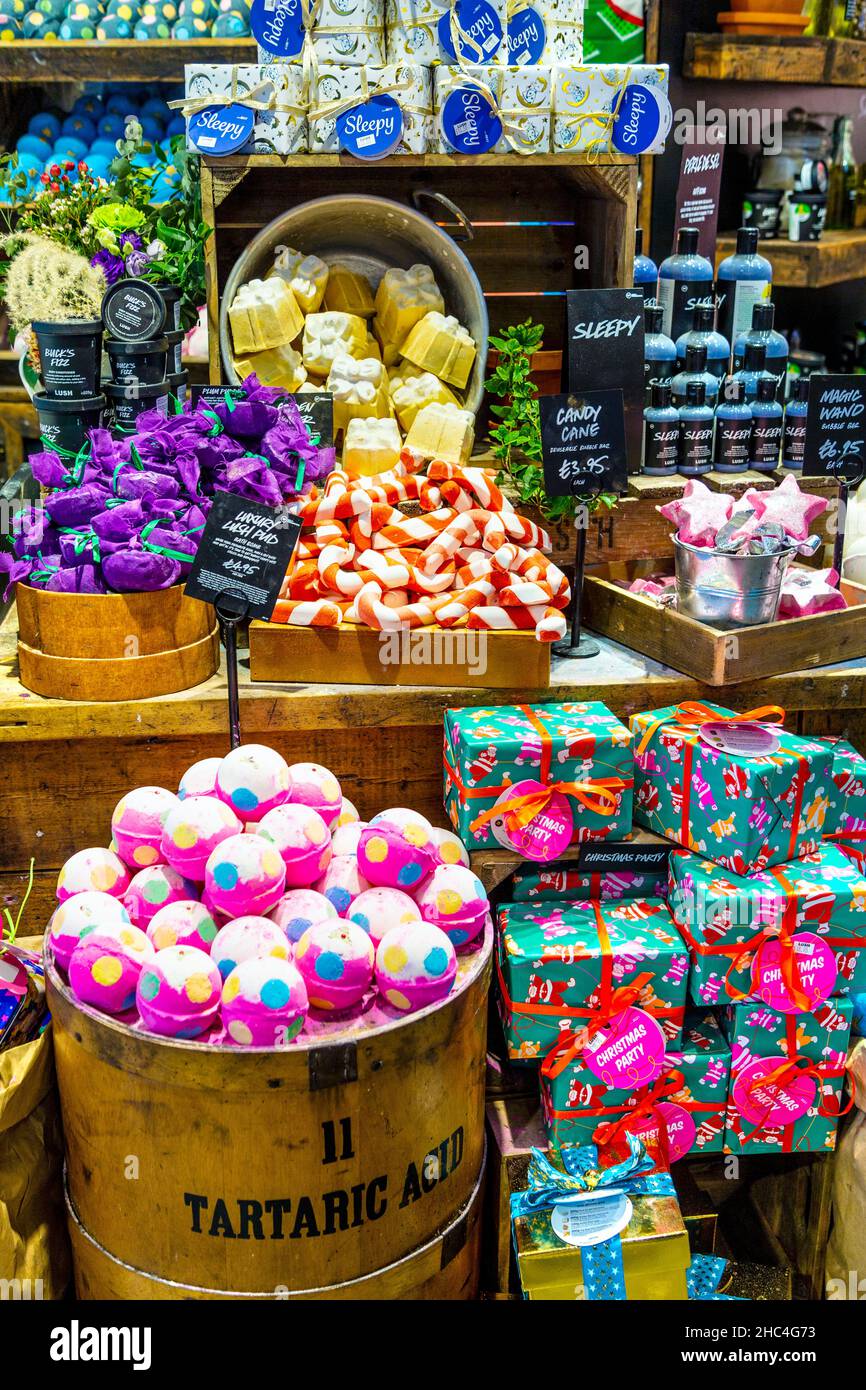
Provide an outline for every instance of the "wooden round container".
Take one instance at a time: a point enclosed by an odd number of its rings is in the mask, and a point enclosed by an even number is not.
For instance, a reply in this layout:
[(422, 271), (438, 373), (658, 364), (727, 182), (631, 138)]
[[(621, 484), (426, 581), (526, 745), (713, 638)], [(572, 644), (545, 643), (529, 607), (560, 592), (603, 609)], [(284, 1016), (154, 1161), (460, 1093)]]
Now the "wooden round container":
[(364, 1016), (349, 1030), (335, 1022), (284, 1050), (240, 1049), (162, 1039), (135, 1031), (76, 1002), (49, 959), (46, 974), (67, 1155), (68, 1195), (79, 1290), (85, 1297), (271, 1297), (425, 1297), (458, 1295), (417, 1292), (435, 1280), (437, 1288), (470, 1288), (472, 1261), (459, 1255), (474, 1239), (476, 1192), (483, 1166), (486, 1009), (493, 931), (489, 925), (482, 944), (460, 958), (455, 988), (445, 1001), (405, 1017)]
[(139, 699), (183, 690), (207, 680), (219, 667), (219, 638), (212, 606), (186, 596), (182, 584), (158, 592), (119, 594), (59, 594), (18, 583), (16, 591), (19, 632), (18, 652), (20, 680), (25, 687), (45, 697), (99, 701)]

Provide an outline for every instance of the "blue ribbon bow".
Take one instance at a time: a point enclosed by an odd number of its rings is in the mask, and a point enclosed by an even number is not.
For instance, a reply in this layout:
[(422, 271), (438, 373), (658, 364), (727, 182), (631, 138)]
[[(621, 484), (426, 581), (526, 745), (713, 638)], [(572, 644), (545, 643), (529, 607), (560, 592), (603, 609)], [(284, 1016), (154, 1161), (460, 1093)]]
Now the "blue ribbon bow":
[(698, 1254), (694, 1256), (686, 1274), (686, 1281), (689, 1300), (702, 1301), (748, 1301), (735, 1296), (718, 1293), (718, 1286), (729, 1261), (722, 1257)]

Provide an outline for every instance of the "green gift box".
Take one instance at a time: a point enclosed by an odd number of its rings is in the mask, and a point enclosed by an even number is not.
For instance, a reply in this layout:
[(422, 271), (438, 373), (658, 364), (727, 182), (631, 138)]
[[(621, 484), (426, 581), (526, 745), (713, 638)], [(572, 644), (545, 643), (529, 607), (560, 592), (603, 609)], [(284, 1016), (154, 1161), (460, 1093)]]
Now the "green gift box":
[[(668, 905), (691, 953), (690, 993), (696, 1004), (708, 1006), (754, 998), (773, 1005), (773, 997), (760, 982), (758, 953), (767, 939), (776, 938), (782, 929), (803, 939), (792, 947), (804, 967), (817, 959), (815, 937), (826, 964), (814, 977), (804, 973), (803, 987), (820, 989), (822, 998), (848, 993), (866, 940), (866, 878), (858, 866), (836, 845), (825, 844), (810, 856), (745, 876), (730, 873), (711, 860), (680, 850), (671, 854)], [(833, 980), (828, 979), (829, 961), (825, 947), (835, 956), (836, 972)]]
[(850, 743), (841, 740), (832, 744), (833, 768), (832, 775), (839, 796), (835, 823), (826, 825), (825, 832), (827, 837), (844, 843), (849, 842), (866, 850), (866, 759), (854, 749)]
[(513, 1060), (538, 1060), (546, 1056), (564, 1033), (592, 1026), (615, 990), (640, 986), (634, 1005), (657, 1020), (669, 1048), (681, 1043), (688, 968), (686, 949), (663, 900), (640, 899), (617, 903), (574, 903), (508, 904), (499, 910), (497, 939), (498, 1000), (509, 1056)]
[(643, 62), (645, 54), (644, 0), (587, 0), (584, 16), (584, 63), (597, 63), (638, 64)]
[(721, 1025), (731, 1046), (731, 1080), (726, 1113), (725, 1152), (751, 1155), (829, 1151), (835, 1148), (837, 1123), (841, 1111), (846, 1058), (853, 1010), (851, 1000), (839, 997), (820, 1006), (810, 1014), (781, 1013), (756, 1002), (731, 1005), (721, 1012)]
[(503, 847), (519, 850), (526, 859), (554, 861), (571, 842), (599, 839), (624, 839), (632, 833), (633, 743), (628, 729), (600, 702), (450, 709), (445, 712), (444, 747), (445, 808), (458, 835), (470, 850)]
[(656, 1081), (636, 1089), (604, 1085), (577, 1055), (560, 1069), (555, 1051), (544, 1062), (541, 1069), (541, 1090), (546, 1132), (553, 1146), (613, 1143), (623, 1131), (635, 1133), (645, 1142), (647, 1135), (665, 1134), (667, 1159), (672, 1163), (690, 1153), (722, 1152), (731, 1057), (731, 1049), (712, 1015), (692, 1015), (686, 1017), (680, 1049), (667, 1052), (665, 1069)]
[(573, 863), (564, 863), (536, 870), (526, 865), (514, 873), (511, 885), (511, 895), (514, 902), (566, 899), (594, 899), (614, 901), (631, 898), (663, 897), (667, 894), (668, 876), (667, 867), (660, 871), (606, 870), (595, 872), (579, 872)]
[(829, 744), (792, 735), (771, 723), (759, 726), (723, 706), (686, 704), (633, 715), (630, 722), (635, 741), (635, 822), (743, 875), (814, 852), (822, 841), (825, 824), (835, 824), (839, 795), (832, 777), (833, 752)]

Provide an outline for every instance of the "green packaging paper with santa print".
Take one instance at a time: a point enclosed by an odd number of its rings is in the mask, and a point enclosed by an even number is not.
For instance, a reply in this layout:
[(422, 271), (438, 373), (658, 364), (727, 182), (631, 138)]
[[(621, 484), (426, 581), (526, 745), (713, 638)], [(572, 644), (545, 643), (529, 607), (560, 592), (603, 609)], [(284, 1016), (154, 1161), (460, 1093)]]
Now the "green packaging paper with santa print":
[(630, 1002), (653, 1022), (649, 1043), (656, 1052), (681, 1044), (688, 966), (686, 949), (663, 900), (637, 899), (620, 902), (510, 904), (499, 909), (497, 950), (498, 1000), (510, 1060), (535, 1061), (544, 1058), (566, 1033), (595, 1026), (618, 998), (617, 991), (629, 990)]
[(469, 849), (505, 847), (537, 862), (552, 862), (573, 842), (597, 839), (623, 840), (632, 834), (633, 757), (631, 736), (627, 728), (600, 702), (570, 702), (529, 705), (450, 709), (445, 712), (444, 743), (444, 789), (446, 810), (457, 833)]
[[(837, 846), (825, 843), (810, 855), (745, 876), (734, 874), (710, 860), (680, 849), (670, 856), (668, 904), (691, 954), (690, 993), (696, 1004), (710, 1006), (754, 998), (775, 1007), (797, 1002), (808, 1010), (830, 997), (849, 993), (862, 948), (866, 952), (866, 878), (859, 867)], [(789, 999), (791, 982), (803, 993), (799, 1000)], [(788, 974), (781, 952), (789, 950)]]
[(826, 823), (834, 824), (838, 795), (832, 776), (832, 749), (827, 743), (790, 734), (775, 722), (784, 712), (773, 708), (739, 716), (723, 706), (684, 703), (631, 716), (631, 726), (635, 741), (635, 822), (741, 874), (784, 863), (818, 849)]
[(599, 1079), (580, 1053), (570, 1058), (565, 1050), (551, 1052), (541, 1066), (542, 1107), (546, 1131), (552, 1145), (614, 1144), (625, 1130), (646, 1141), (647, 1136), (663, 1132), (668, 1163), (691, 1153), (721, 1152), (723, 1148), (731, 1050), (711, 1012), (687, 1014), (680, 1049), (667, 1051), (658, 1061), (659, 1073), (639, 1085), (609, 1084)]
[(725, 1152), (753, 1155), (826, 1151), (834, 1149), (839, 1113), (844, 1109), (843, 1096), (846, 1057), (852, 1018), (852, 1002), (845, 997), (823, 1003), (813, 1013), (782, 1013), (757, 1002), (731, 1005), (721, 1012), (721, 1025), (731, 1046), (731, 1079), (726, 1114)]
[(641, 64), (645, 54), (644, 0), (586, 0), (584, 20), (583, 62), (588, 63)]

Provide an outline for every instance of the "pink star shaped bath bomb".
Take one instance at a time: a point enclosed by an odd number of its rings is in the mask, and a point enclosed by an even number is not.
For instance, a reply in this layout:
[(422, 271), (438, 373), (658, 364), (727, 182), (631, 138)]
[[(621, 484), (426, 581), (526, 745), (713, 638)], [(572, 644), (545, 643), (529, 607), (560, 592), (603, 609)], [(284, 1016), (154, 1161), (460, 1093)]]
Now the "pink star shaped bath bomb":
[(847, 605), (842, 594), (835, 586), (838, 582), (838, 572), (832, 569), (816, 570), (795, 566), (789, 569), (782, 583), (779, 617), (783, 619), (804, 617), (808, 615), (845, 609)]
[(826, 510), (829, 504), (827, 499), (801, 492), (795, 477), (789, 474), (778, 487), (768, 493), (749, 489), (744, 495), (744, 501), (753, 507), (762, 522), (780, 523), (790, 538), (797, 540), (807, 539), (812, 521)]
[(713, 492), (698, 479), (689, 479), (681, 497), (657, 508), (660, 514), (678, 527), (678, 539), (684, 543), (699, 546), (713, 546), (719, 528), (730, 518), (733, 506), (733, 499), (730, 495)]

